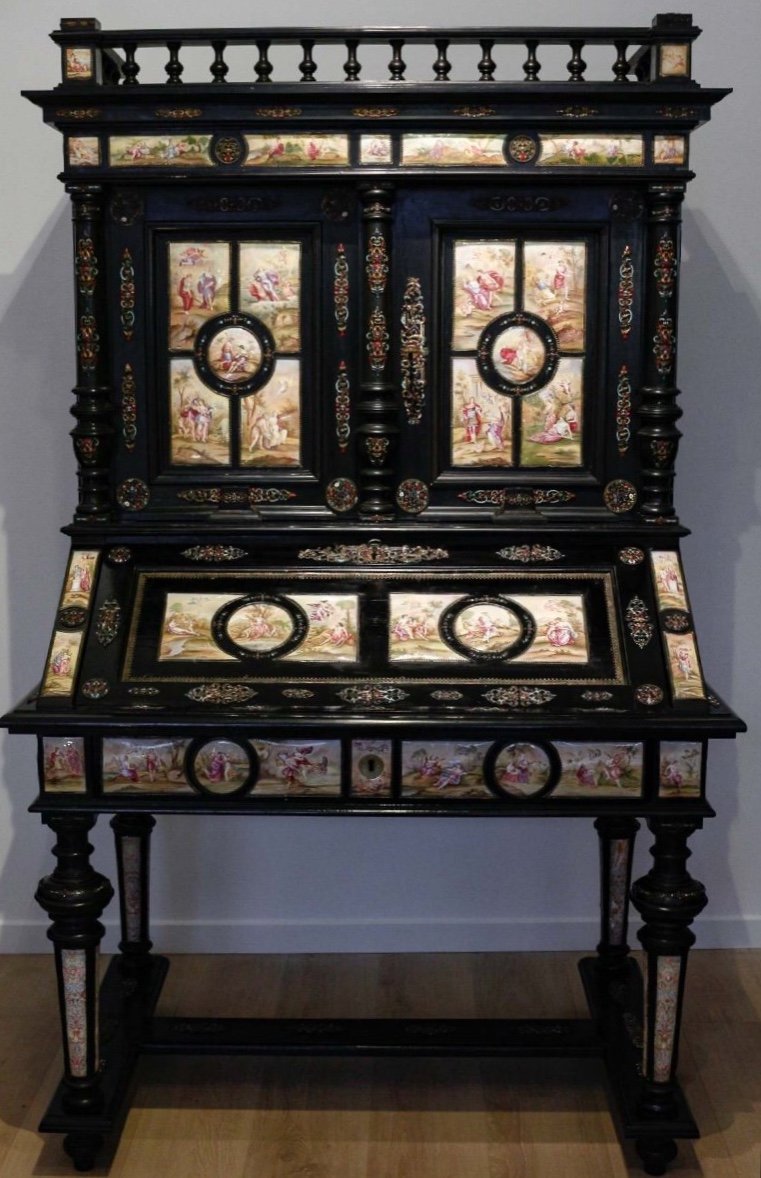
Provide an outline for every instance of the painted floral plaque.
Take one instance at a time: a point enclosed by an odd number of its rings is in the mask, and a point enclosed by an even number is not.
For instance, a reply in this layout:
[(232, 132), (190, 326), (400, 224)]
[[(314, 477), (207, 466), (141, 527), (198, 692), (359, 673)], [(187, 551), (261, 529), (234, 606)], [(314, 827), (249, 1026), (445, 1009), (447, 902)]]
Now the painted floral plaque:
[(341, 791), (341, 741), (318, 741), (298, 743), (293, 741), (275, 742), (257, 740), (252, 743), (259, 759), (259, 775), (256, 786), (256, 795), (269, 795), (338, 796)]
[(483, 136), (448, 134), (429, 134), (419, 135), (410, 134), (402, 136), (402, 163), (407, 166), (433, 167), (452, 166), (505, 166), (505, 158), (503, 152), (503, 138), (499, 136)]
[(582, 464), (582, 414), (583, 362), (581, 358), (562, 357), (559, 362), (555, 376), (544, 388), (523, 398), (521, 418), (520, 461), (522, 466), (576, 467)]
[(183, 135), (109, 136), (109, 156), (111, 165), (117, 167), (172, 167), (184, 169), (188, 167), (213, 167), (209, 152), (210, 134), (189, 134)]
[(655, 135), (653, 141), (653, 163), (676, 166), (684, 165), (686, 161), (686, 137), (677, 135)]
[(207, 320), (230, 309), (230, 244), (223, 242), (205, 241), (169, 242), (169, 304), (170, 322), (169, 345), (172, 350), (192, 350), (197, 331)]
[(475, 350), (482, 330), (495, 316), (514, 310), (516, 242), (507, 240), (481, 240), (477, 241), (458, 241), (454, 242), (453, 305), (453, 324), (452, 347), (456, 350)]
[(309, 134), (277, 135), (250, 134), (245, 136), (248, 147), (248, 155), (245, 162), (247, 167), (312, 167), (349, 165), (348, 136), (322, 133)]
[(366, 165), (392, 164), (392, 140), (390, 135), (360, 135), (360, 163)]
[(581, 242), (526, 242), (524, 246), (524, 307), (549, 323), (557, 337), (559, 349), (565, 352), (583, 351), (585, 346), (586, 260), (586, 245)]
[(131, 738), (127, 739), (105, 738), (103, 742), (102, 759), (103, 788), (105, 793), (136, 792), (179, 793), (193, 792), (185, 774), (184, 763), (189, 741), (168, 738), (152, 739)]
[(561, 760), (561, 773), (559, 781), (553, 792), (553, 796), (606, 797), (640, 796), (642, 787), (643, 746), (639, 744), (598, 743), (582, 744), (559, 742), (555, 746)]
[(406, 741), (402, 744), (402, 793), (404, 797), (483, 798), (492, 796), (486, 785), (483, 772), (483, 762), (490, 745), (486, 743), (433, 742)]
[(83, 632), (55, 631), (53, 637), (42, 686), (42, 694), (68, 696), (73, 691), (74, 681), (79, 660), (83, 637)]
[(230, 465), (229, 406), (227, 398), (211, 390), (199, 378), (190, 359), (175, 357), (170, 360), (170, 446), (171, 462), (176, 465), (196, 466), (201, 465)]
[(56, 737), (42, 737), (42, 757), (43, 787), (46, 792), (86, 792), (84, 739), (80, 737)]
[(674, 697), (678, 699), (704, 699), (705, 692), (695, 636), (691, 633), (683, 634), (664, 633), (664, 637), (667, 650), (668, 662)]
[(92, 593), (99, 554), (98, 550), (74, 550), (70, 558), (59, 608), (74, 606), (88, 607)]
[(702, 783), (702, 746), (700, 742), (662, 741), (660, 747), (659, 784), (659, 797), (685, 797), (692, 798), (700, 796)]
[(240, 309), (260, 319), (270, 329), (278, 352), (298, 352), (300, 347), (301, 245), (297, 242), (256, 242), (240, 244), (239, 255)]
[(530, 797), (540, 793), (546, 788), (550, 780), (552, 771), (549, 758), (544, 749), (532, 743), (515, 743), (504, 746), (498, 753), (494, 763), (494, 780), (498, 789), (516, 797)]
[(96, 137), (89, 137), (69, 136), (67, 140), (67, 159), (70, 167), (81, 167), (85, 166), (96, 167), (100, 165), (100, 140)]
[(481, 378), (474, 359), (470, 357), (454, 357), (452, 361), (452, 400), (451, 431), (452, 465), (464, 467), (508, 467), (512, 465), (512, 439), (513, 405), (512, 399), (494, 391)]
[(300, 360), (293, 358), (279, 358), (269, 381), (257, 392), (241, 400), (241, 444), (240, 463), (245, 466), (264, 468), (295, 467), (301, 464), (300, 444), (301, 440)]
[(535, 379), (546, 364), (547, 352), (544, 342), (531, 327), (514, 324), (498, 333), (491, 348), (491, 358), (494, 368), (502, 379), (516, 385), (527, 384)]
[(253, 760), (247, 751), (234, 741), (223, 739), (216, 739), (205, 743), (193, 754), (189, 769), (197, 784), (203, 791), (220, 795), (240, 792), (252, 783), (253, 771)]
[(540, 135), (541, 154), (539, 163), (543, 166), (631, 167), (643, 165), (644, 160), (642, 136), (599, 136), (580, 133), (572, 136)]
[(353, 796), (390, 796), (392, 777), (392, 742), (385, 740), (353, 740), (351, 758), (351, 792)]
[(673, 551), (652, 551), (651, 556), (655, 580), (657, 599), (661, 610), (671, 608), (683, 610), (689, 610), (681, 564), (678, 554)]

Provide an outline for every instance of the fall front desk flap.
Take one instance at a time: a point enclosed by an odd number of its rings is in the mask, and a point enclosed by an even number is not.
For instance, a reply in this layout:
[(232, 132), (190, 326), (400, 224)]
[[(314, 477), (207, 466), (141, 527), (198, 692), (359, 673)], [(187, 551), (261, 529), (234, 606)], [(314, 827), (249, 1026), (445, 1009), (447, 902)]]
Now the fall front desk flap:
[(302, 544), (276, 560), (244, 544), (76, 547), (71, 551), (35, 710), (94, 718), (121, 711), (198, 718), (211, 710), (282, 718), (311, 712), (340, 716), (372, 711), (417, 716), (441, 712), (502, 723), (514, 714), (555, 716), (581, 710), (616, 714), (705, 716), (710, 709), (679, 554), (674, 548), (626, 546), (611, 540), (583, 547), (567, 536), (554, 543), (482, 544), (477, 569), (441, 545), (382, 542)]

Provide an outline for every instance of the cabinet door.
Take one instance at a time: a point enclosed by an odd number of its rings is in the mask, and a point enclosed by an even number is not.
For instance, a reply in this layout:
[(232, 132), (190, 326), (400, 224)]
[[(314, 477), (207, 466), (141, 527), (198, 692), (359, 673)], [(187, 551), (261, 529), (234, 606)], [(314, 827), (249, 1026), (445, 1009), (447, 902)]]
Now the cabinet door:
[(111, 225), (113, 258), (128, 252), (137, 293), (135, 327), (130, 337), (114, 331), (114, 382), (121, 395), (122, 442), (117, 480), (136, 476), (150, 488), (150, 511), (197, 512), (201, 510), (264, 508), (297, 513), (324, 511), (330, 481), (353, 474), (353, 456), (349, 445), (352, 384), (350, 340), (350, 276), (358, 246), (351, 192), (314, 185), (280, 184), (253, 187), (149, 189), (144, 197), (144, 215), (131, 226)]
[[(617, 390), (623, 367), (630, 390), (637, 378), (637, 349), (621, 334), (616, 317), (617, 274), (623, 249), (629, 258), (640, 251), (641, 229), (638, 221), (618, 222), (612, 213), (616, 195), (605, 189), (478, 188), (453, 182), (444, 189), (415, 188), (398, 194), (394, 229), (400, 242), (395, 272), (402, 358), (399, 373), (402, 430), (400, 476), (425, 480), (431, 507), (482, 506), (602, 505), (602, 489), (611, 478), (633, 471), (629, 428), (624, 443), (616, 425)], [(405, 359), (405, 331), (411, 343), (418, 339), (416, 366)]]

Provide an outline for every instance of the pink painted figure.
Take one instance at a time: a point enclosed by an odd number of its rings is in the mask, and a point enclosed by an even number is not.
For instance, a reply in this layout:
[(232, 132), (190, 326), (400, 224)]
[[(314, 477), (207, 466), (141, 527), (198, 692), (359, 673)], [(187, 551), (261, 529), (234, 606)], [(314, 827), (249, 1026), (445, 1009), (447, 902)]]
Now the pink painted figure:
[(66, 676), (70, 674), (72, 666), (72, 662), (70, 649), (66, 647), (55, 652), (52, 657), (50, 665), (53, 674), (61, 676)]
[(465, 429), (465, 442), (472, 443), (476, 441), (480, 434), (483, 420), (483, 410), (481, 405), (476, 402), (475, 398), (471, 396), (461, 409), (461, 416)]
[(545, 632), (548, 640), (554, 649), (559, 650), (574, 644), (577, 637), (576, 633), (569, 621), (557, 615), (548, 625)]

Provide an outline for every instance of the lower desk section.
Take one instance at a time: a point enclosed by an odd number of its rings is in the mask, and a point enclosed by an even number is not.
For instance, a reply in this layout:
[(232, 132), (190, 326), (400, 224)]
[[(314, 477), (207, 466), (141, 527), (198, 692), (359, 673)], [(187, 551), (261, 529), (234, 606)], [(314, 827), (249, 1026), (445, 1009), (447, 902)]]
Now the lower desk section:
[(705, 748), (703, 741), (609, 739), (578, 741), (509, 737), (502, 739), (450, 739), (356, 736), (295, 739), (266, 739), (237, 731), (199, 736), (45, 736), (40, 738), (40, 782), (44, 795), (72, 794), (108, 798), (139, 796), (147, 800), (169, 795), (245, 799), (317, 799), (433, 801), (505, 802), (505, 806), (531, 800), (693, 800), (703, 797)]

